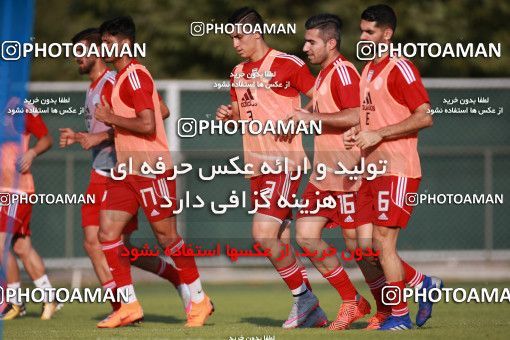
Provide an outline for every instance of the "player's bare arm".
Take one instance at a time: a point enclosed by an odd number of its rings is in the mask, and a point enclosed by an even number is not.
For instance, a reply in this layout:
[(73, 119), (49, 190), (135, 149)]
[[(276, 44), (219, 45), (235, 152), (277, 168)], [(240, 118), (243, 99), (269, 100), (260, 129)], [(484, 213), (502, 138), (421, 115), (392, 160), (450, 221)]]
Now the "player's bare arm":
[(366, 149), (379, 143), (383, 140), (390, 140), (405, 137), (409, 135), (414, 134), (423, 129), (433, 125), (433, 121), (432, 116), (429, 112), (430, 108), (430, 104), (424, 103), (417, 108), (410, 117), (396, 124), (390, 125), (387, 126), (378, 130), (370, 131), (369, 130), (360, 132), (356, 137), (356, 145), (362, 149)]
[(80, 132), (76, 134), (77, 141), (79, 142), (84, 150), (88, 150), (95, 146), (96, 146), (106, 141), (114, 141), (113, 133), (113, 129), (109, 129), (109, 130), (97, 133), (92, 133)]
[(170, 111), (166, 104), (165, 104), (163, 100), (161, 100), (159, 101), (162, 117), (163, 119), (167, 119), (170, 115)]
[[(312, 109), (313, 105), (313, 101), (311, 99), (303, 108), (295, 109), (294, 111), (288, 119), (288, 121), (293, 120), (298, 121), (301, 119), (305, 121), (307, 125), (310, 121), (307, 116), (304, 116), (300, 118), (295, 119), (293, 118), (296, 114), (297, 113), (305, 113), (305, 112), (309, 113)], [(290, 134), (282, 135), (276, 135), (275, 138), (276, 141), (286, 142), (291, 143), (295, 136), (295, 135), (288, 133)], [(312, 99), (313, 97), (313, 87), (305, 94), (308, 98)]]
[(76, 143), (80, 143), (83, 149), (87, 150), (106, 141), (113, 141), (113, 129), (106, 131), (98, 133), (76, 132), (70, 128), (60, 128), (59, 148), (63, 148)]
[(321, 121), (324, 125), (335, 128), (344, 129), (350, 128), (359, 124), (359, 107), (354, 108), (350, 108), (342, 110), (338, 112), (332, 113), (313, 113), (305, 109), (296, 109), (293, 114), (288, 120), (294, 120), (295, 122), (302, 121), (307, 124), (311, 121)]
[(127, 118), (115, 115), (112, 109), (106, 100), (103, 95), (101, 103), (97, 107), (95, 114), (95, 119), (108, 125), (112, 125), (136, 133), (147, 135), (155, 134), (155, 115), (153, 110), (145, 109), (136, 113), (137, 117), (133, 118)]
[(33, 160), (38, 156), (50, 149), (53, 143), (52, 137), (48, 134), (40, 138), (39, 138), (33, 148), (31, 148), (21, 156), (18, 162), (18, 168), (20, 173), (24, 173), (30, 170)]

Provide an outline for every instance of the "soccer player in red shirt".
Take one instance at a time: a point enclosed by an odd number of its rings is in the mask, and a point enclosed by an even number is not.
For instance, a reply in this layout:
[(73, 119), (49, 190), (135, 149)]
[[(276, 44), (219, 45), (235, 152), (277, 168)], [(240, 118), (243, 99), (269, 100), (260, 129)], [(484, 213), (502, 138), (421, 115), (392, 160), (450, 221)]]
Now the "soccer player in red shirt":
[[(88, 75), (91, 82), (87, 91), (85, 103), (85, 119), (87, 132), (76, 132), (69, 128), (60, 128), (60, 147), (66, 147), (74, 143), (79, 143), (83, 149), (92, 151), (92, 168), (87, 193), (96, 196), (96, 202), (92, 204), (83, 204), (82, 209), (82, 224), (84, 236), (84, 241), (83, 245), (91, 261), (96, 274), (104, 289), (115, 289), (115, 282), (112, 277), (98, 238), (99, 222), (99, 214), (102, 198), (106, 189), (106, 183), (111, 171), (116, 162), (115, 148), (113, 142), (113, 128), (109, 127), (95, 119), (94, 115), (96, 107), (102, 96), (112, 92), (116, 72), (109, 70), (101, 58), (92, 55), (75, 58), (79, 68), (79, 73)], [(190, 307), (189, 288), (180, 282), (178, 271), (161, 257), (138, 257), (132, 264), (139, 268), (152, 272), (171, 282), (178, 291), (185, 308)], [(87, 48), (94, 44), (98, 47), (102, 44), (99, 28), (88, 28), (76, 34), (72, 39), (73, 44), (83, 43)], [(131, 248), (129, 240), (131, 235), (137, 228), (137, 220), (136, 215), (123, 231), (123, 240), (127, 247)], [(160, 99), (163, 118), (169, 117), (169, 111)], [(120, 307), (120, 303), (112, 302), (113, 309)]]
[[(280, 241), (278, 233), (285, 220), (292, 217), (291, 209), (278, 207), (278, 200), (282, 197), (289, 201), (298, 190), (300, 179), (292, 179), (292, 172), (296, 172), (298, 166), (308, 161), (304, 152), (300, 134), (290, 142), (279, 140), (272, 135), (253, 135), (247, 132), (243, 136), (244, 162), (252, 165), (254, 174), (250, 176), (253, 205), (257, 199), (257, 193), (264, 193), (270, 203), (269, 207), (258, 209), (253, 218), (252, 231), (253, 238), (265, 248), (271, 250), (271, 254), (268, 258), (288, 286), (294, 298), (294, 302), (289, 316), (282, 326), (287, 329), (306, 326), (315, 326), (314, 321), (309, 325), (305, 322), (310, 315), (316, 314), (315, 320), (326, 319), (320, 307), (318, 300), (311, 291), (304, 276), (305, 271), (297, 260), (293, 251), (282, 259), (278, 259), (282, 248), (289, 245), (290, 233), (286, 227)], [(231, 35), (233, 46), (238, 54), (246, 60), (235, 67), (231, 75), (231, 105), (222, 105), (217, 109), (216, 116), (218, 120), (254, 120), (262, 122), (284, 120), (291, 114), (294, 108), (301, 107), (300, 92), (311, 97), (315, 80), (305, 63), (298, 57), (274, 50), (267, 45), (262, 34), (252, 32), (257, 26), (262, 27), (263, 19), (253, 8), (243, 7), (232, 14), (227, 22), (241, 26), (252, 25), (253, 30), (244, 32), (240, 30)], [(261, 166), (264, 162), (274, 167), (276, 161), (288, 159), (289, 169), (288, 173), (270, 174), (262, 174)], [(256, 85), (261, 83), (270, 84), (282, 83), (289, 86), (277, 87), (266, 86), (262, 88)], [(274, 76), (268, 77), (270, 71)]]
[[(25, 104), (23, 117), (24, 121), (23, 127), (24, 131), (17, 131), (14, 121), (15, 116), (4, 114), (4, 131), (13, 138), (19, 138), (21, 142), (7, 141), (0, 146), (0, 159), (1, 163), (0, 176), (0, 192), (19, 195), (34, 194), (35, 190), (34, 182), (31, 170), (33, 160), (51, 148), (52, 144), (52, 139), (42, 118), (35, 107), (30, 104)], [(43, 260), (32, 245), (31, 238), (30, 222), (32, 213), (32, 204), (11, 201), (9, 205), (0, 205), (0, 258), (3, 267), (7, 269), (7, 287), (16, 290), (21, 288), (19, 268), (16, 261), (10, 249), (4, 253), (4, 247), (11, 247), (14, 252), (21, 260), (27, 272), (37, 288), (50, 289), (52, 286), (46, 274)], [(16, 296), (5, 305), (1, 313), (1, 318), (6, 321), (26, 314), (24, 303)], [(45, 293), (41, 319), (49, 320), (58, 309), (58, 305), (55, 301), (49, 302), (52, 297)], [(12, 108), (23, 105), (18, 98), (13, 98), (7, 106)], [(29, 142), (32, 135), (38, 140), (33, 147), (29, 149)], [(5, 253), (7, 257), (7, 262), (2, 258)]]
[[(122, 290), (129, 295), (129, 299), (120, 308), (98, 324), (99, 328), (110, 328), (127, 325), (143, 318), (143, 311), (136, 297), (131, 277), (129, 258), (121, 256), (123, 244), (121, 237), (122, 231), (141, 206), (150, 223), (157, 240), (170, 256), (179, 270), (180, 280), (190, 288), (191, 307), (187, 314), (187, 327), (201, 327), (214, 310), (212, 303), (203, 290), (194, 257), (181, 256), (185, 243), (177, 231), (175, 212), (176, 203), (176, 180), (167, 180), (172, 174), (172, 164), (157, 92), (152, 78), (148, 70), (135, 59), (125, 54), (103, 58), (107, 62), (112, 62), (118, 72), (111, 96), (104, 96), (95, 113), (95, 118), (99, 121), (114, 127), (114, 141), (118, 164), (132, 164), (133, 173), (127, 175), (123, 181), (108, 179), (100, 214), (99, 240), (118, 290)], [(117, 43), (120, 52), (126, 45), (132, 48), (135, 41), (135, 25), (130, 17), (119, 17), (103, 23), (100, 28), (103, 43), (111, 48)], [(166, 170), (163, 174), (151, 175), (143, 175), (140, 168), (144, 162), (156, 170), (156, 164), (163, 162)], [(171, 208), (164, 207), (169, 200), (172, 204)]]
[[(355, 321), (370, 312), (370, 305), (357, 291), (340, 262), (337, 256), (323, 256), (330, 246), (322, 239), (322, 229), (341, 226), (347, 248), (354, 254), (357, 247), (355, 221), (355, 200), (359, 184), (359, 180), (349, 179), (349, 175), (334, 175), (340, 161), (348, 170), (357, 165), (360, 159), (359, 150), (346, 150), (343, 145), (342, 134), (350, 128), (359, 124), (359, 75), (353, 64), (340, 54), (340, 33), (342, 22), (338, 16), (331, 14), (320, 14), (311, 17), (306, 21), (305, 43), (303, 49), (312, 64), (320, 65), (321, 69), (314, 86), (312, 104), (313, 112), (298, 109), (291, 118), (295, 121), (321, 121), (323, 125), (323, 133), (314, 137), (314, 169), (301, 199), (308, 201), (308, 206), (299, 211), (297, 216), (296, 239), (300, 246), (317, 255), (310, 257), (311, 262), (338, 292), (343, 301), (336, 318), (328, 328), (332, 330), (345, 330)], [(318, 206), (327, 198), (337, 203), (334, 208)], [(357, 262), (366, 276), (365, 266), (362, 260)], [(319, 166), (325, 166), (325, 174), (320, 174), (317, 170)]]
[[(440, 288), (443, 284), (440, 279), (423, 275), (400, 259), (396, 248), (399, 232), (406, 227), (413, 208), (406, 204), (406, 194), (416, 193), (422, 176), (417, 146), (419, 130), (432, 126), (432, 117), (429, 112), (430, 107), (429, 98), (416, 67), (407, 59), (386, 55), (378, 56), (364, 67), (360, 84), (360, 100), (361, 106), (360, 129), (354, 128), (344, 135), (345, 147), (358, 146), (367, 162), (376, 162), (382, 159), (388, 161), (387, 172), (371, 181), (363, 179), (358, 195), (358, 211), (356, 221), (360, 226), (366, 225), (373, 226), (373, 246), (380, 251), (379, 259), (388, 284), (401, 293), (392, 301), (391, 314), (380, 326), (379, 330), (404, 330), (412, 327), (407, 304), (402, 298), (402, 291), (406, 283), (422, 292), (434, 287)], [(361, 40), (374, 42), (376, 44), (390, 44), (396, 27), (396, 16), (392, 8), (386, 5), (376, 5), (367, 8), (361, 15)], [(419, 309), (416, 319), (416, 324), (421, 327), (431, 315), (432, 303), (423, 299), (419, 304)], [(390, 298), (392, 293), (385, 297)]]

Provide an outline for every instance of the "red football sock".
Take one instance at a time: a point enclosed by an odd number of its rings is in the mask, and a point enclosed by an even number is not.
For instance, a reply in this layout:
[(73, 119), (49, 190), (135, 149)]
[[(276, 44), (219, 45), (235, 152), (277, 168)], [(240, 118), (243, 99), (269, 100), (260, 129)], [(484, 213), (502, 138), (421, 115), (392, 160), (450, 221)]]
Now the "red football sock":
[(405, 281), (410, 287), (414, 287), (419, 284), (424, 280), (424, 275), (420, 272), (416, 270), (412, 267), (406, 262), (402, 260), (401, 261), (404, 269), (405, 275)]
[(170, 264), (161, 258), (158, 257), (159, 263), (158, 268), (157, 275), (169, 281), (176, 287), (180, 285), (181, 283), (179, 272)]
[(301, 271), (296, 260), (290, 265), (284, 268), (276, 269), (282, 278), (288, 286), (290, 290), (296, 289), (303, 285), (304, 281)]
[[(114, 280), (112, 280), (102, 283), (102, 286), (104, 291), (111, 290), (114, 297), (116, 297), (116, 293), (117, 289), (116, 288), (116, 284)], [(119, 301), (110, 301), (113, 311), (114, 311), (118, 310), (121, 306), (121, 302)]]
[(344, 302), (351, 301), (355, 301), (356, 299), (357, 291), (350, 280), (347, 273), (341, 265), (339, 267), (323, 275), (323, 277), (327, 279), (332, 286), (336, 289), (342, 298)]
[(301, 275), (302, 273), (303, 280), (306, 286), (309, 291), (312, 291), (312, 288), (309, 280), (307, 274), (306, 268), (303, 266), (304, 267), (300, 267)]
[(120, 238), (113, 241), (101, 242), (102, 249), (105, 256), (117, 288), (118, 288), (132, 284), (131, 267), (129, 257), (125, 256), (121, 256), (121, 251), (123, 247), (123, 242)]
[(200, 277), (199, 275), (194, 256), (187, 256), (179, 255), (181, 256), (173, 255), (179, 250), (183, 251), (184, 246), (184, 242), (182, 238), (180, 238), (172, 244), (174, 245), (169, 246), (170, 252), (170, 256), (173, 260), (176, 266), (176, 270), (179, 274), (180, 283), (190, 284)]
[(391, 314), (394, 316), (401, 316), (405, 315), (409, 313), (407, 301), (404, 301), (404, 296), (403, 291), (406, 286), (405, 282), (403, 280), (401, 281), (394, 282), (390, 282), (389, 281), (388, 286), (393, 286), (398, 287), (398, 292), (397, 290), (395, 298), (399, 300), (393, 300), (393, 302), (399, 302), (391, 306)]
[(385, 285), (386, 285), (386, 281), (384, 275), (383, 275), (373, 281), (369, 282), (371, 281), (366, 280), (366, 282), (376, 302), (377, 310), (377, 311), (382, 313), (389, 314), (391, 313), (391, 307), (386, 305), (382, 301), (382, 290)]

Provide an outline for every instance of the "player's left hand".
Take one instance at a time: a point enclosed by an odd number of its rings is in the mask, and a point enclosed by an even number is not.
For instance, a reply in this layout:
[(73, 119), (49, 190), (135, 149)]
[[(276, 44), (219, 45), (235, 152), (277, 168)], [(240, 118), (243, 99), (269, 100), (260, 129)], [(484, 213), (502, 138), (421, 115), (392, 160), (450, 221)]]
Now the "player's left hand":
[(96, 120), (97, 120), (104, 123), (108, 125), (111, 124), (111, 123), (110, 119), (113, 114), (113, 111), (103, 95), (100, 102), (102, 103), (96, 104), (95, 116)]
[(22, 155), (18, 160), (17, 164), (17, 168), (20, 173), (25, 173), (29, 170), (31, 166), (33, 161), (37, 155), (35, 151), (32, 149), (30, 149)]
[(78, 140), (84, 150), (88, 150), (97, 145), (101, 143), (101, 139), (97, 134), (93, 134), (80, 132), (80, 133), (76, 134), (78, 135)]
[(293, 120), (295, 124), (299, 123), (301, 121), (305, 123), (308, 127), (308, 125), (312, 119), (312, 113), (302, 108), (297, 108), (296, 110), (295, 108), (289, 120)]
[(376, 131), (360, 131), (355, 138), (356, 145), (361, 149), (363, 150), (368, 148), (377, 144), (382, 140), (382, 136)]

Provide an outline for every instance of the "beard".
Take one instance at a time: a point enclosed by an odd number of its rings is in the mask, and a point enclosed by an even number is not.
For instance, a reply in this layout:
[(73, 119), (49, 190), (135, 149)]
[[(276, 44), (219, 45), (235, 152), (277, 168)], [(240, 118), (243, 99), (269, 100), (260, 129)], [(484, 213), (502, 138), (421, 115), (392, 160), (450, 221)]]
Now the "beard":
[(83, 64), (83, 67), (80, 66), (78, 72), (79, 70), (79, 74), (82, 75), (88, 74), (92, 69), (94, 65), (94, 63), (90, 63), (86, 64)]

